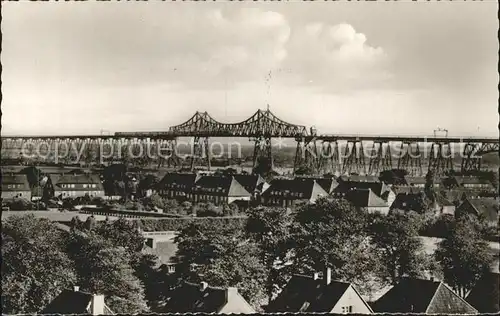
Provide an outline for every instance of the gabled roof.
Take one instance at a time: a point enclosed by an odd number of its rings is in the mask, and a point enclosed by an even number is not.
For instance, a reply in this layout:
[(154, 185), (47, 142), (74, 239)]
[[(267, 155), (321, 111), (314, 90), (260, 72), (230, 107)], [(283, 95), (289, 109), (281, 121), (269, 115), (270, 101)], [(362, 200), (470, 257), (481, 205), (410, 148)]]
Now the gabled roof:
[(190, 189), (194, 184), (197, 179), (197, 175), (193, 173), (167, 173), (160, 181), (157, 186), (160, 189), (165, 188), (169, 188)]
[(495, 222), (498, 221), (499, 203), (498, 199), (490, 198), (481, 198), (475, 199), (471, 198), (467, 198), (459, 207), (461, 208), (464, 204), (469, 204), (476, 213), (477, 216), (482, 215), (489, 221)]
[[(6, 185), (13, 184), (18, 184), (22, 185), (22, 188), (15, 190), (17, 191), (21, 190), (30, 191), (30, 188), (27, 176), (24, 174), (2, 174), (1, 177), (1, 183)], [(4, 190), (8, 190), (6, 187)]]
[[(227, 304), (226, 299), (226, 289), (217, 287), (208, 286), (204, 289), (201, 289), (200, 285), (187, 282), (185, 282), (172, 292), (170, 300), (167, 303), (165, 312), (172, 313), (217, 313)], [(240, 303), (247, 305), (242, 308), (248, 309), (252, 307), (241, 297), (242, 302)]]
[(304, 199), (310, 199), (314, 197), (323, 196), (328, 196), (328, 192), (325, 191), (314, 179), (310, 178), (296, 178), (292, 179), (275, 179), (271, 181), (270, 186), (262, 195), (267, 197), (276, 196), (285, 196), (289, 198)]
[[(95, 174), (64, 174), (60, 175), (50, 175), (51, 180), (54, 185), (54, 189), (56, 190), (60, 189), (62, 184), (96, 184), (97, 186), (94, 190), (103, 190), (103, 188), (99, 175)], [(74, 188), (74, 190), (83, 190), (80, 188)]]
[(312, 179), (316, 181), (327, 193), (331, 193), (338, 186), (338, 182), (333, 178), (319, 177), (311, 177), (299, 176), (295, 178), (298, 179)]
[(386, 202), (381, 198), (371, 191), (371, 189), (366, 189), (351, 189), (346, 193), (345, 198), (351, 202), (354, 205), (358, 207), (384, 207), (388, 206)]
[(447, 287), (444, 283), (436, 281), (410, 278), (403, 278), (400, 282), (393, 287), (372, 305), (375, 312), (380, 313), (419, 313), (464, 314), (473, 314), (478, 313), (473, 307)]
[(251, 193), (257, 190), (262, 190), (262, 185), (266, 182), (264, 178), (261, 177), (263, 176), (257, 175), (253, 175), (238, 174), (234, 175), (234, 177), (247, 191)]
[[(331, 312), (339, 300), (352, 284), (333, 280), (327, 285), (322, 278), (315, 280), (311, 277), (302, 275), (294, 275), (292, 277), (278, 297), (268, 305), (267, 312)], [(364, 301), (353, 286), (354, 290), (370, 310), (372, 309)]]
[[(91, 294), (78, 291), (64, 290), (39, 313), (41, 314), (89, 314), (91, 313), (89, 309), (90, 305), (93, 295)], [(113, 315), (113, 312), (105, 305), (105, 315)]]
[(252, 195), (232, 176), (228, 176), (206, 175), (208, 176), (203, 176), (193, 185), (192, 190), (193, 193), (203, 193), (211, 195), (225, 196), (232, 197), (236, 196), (239, 197), (248, 197)]
[(500, 312), (500, 273), (488, 272), (481, 277), (475, 285), (467, 296), (466, 300), (481, 313), (496, 313)]
[(340, 181), (338, 185), (335, 190), (336, 193), (344, 194), (353, 189), (370, 189), (374, 193), (380, 197), (382, 197), (385, 193), (390, 191), (390, 188), (384, 183), (380, 181), (356, 181), (348, 180), (346, 181)]

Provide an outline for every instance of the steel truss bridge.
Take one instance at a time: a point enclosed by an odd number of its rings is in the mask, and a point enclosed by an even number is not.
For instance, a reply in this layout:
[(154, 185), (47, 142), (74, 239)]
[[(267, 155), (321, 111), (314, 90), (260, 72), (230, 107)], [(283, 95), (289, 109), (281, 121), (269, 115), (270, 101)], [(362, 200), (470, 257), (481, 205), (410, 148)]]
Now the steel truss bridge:
[[(242, 137), (249, 138), (254, 142), (253, 167), (263, 161), (273, 166), (273, 138), (283, 138), (294, 139), (297, 143), (294, 164), (294, 171), (305, 168), (314, 173), (360, 174), (377, 175), (382, 171), (395, 168), (407, 170), (410, 175), (423, 175), (425, 170), (432, 170), (438, 175), (454, 168), (453, 161), (460, 156), (462, 172), (477, 171), (481, 169), (482, 155), (499, 151), (499, 138), (478, 137), (418, 136), (329, 135), (317, 134), (314, 128), (288, 123), (275, 116), (270, 110), (259, 110), (247, 119), (237, 123), (223, 123), (214, 119), (206, 112), (197, 112), (184, 123), (170, 127), (168, 131), (150, 132), (118, 132), (113, 135), (32, 136), (2, 136), (2, 157), (9, 157), (9, 154), (19, 155), (21, 148), (23, 154), (32, 153), (35, 148), (46, 148), (45, 155), (49, 160), (58, 158), (59, 162), (71, 161), (79, 153), (82, 160), (87, 162), (98, 161), (104, 156), (108, 159), (136, 159), (137, 162), (151, 159), (142, 148), (148, 143), (150, 152), (162, 154), (159, 165), (166, 164), (173, 167), (180, 167), (187, 160), (192, 171), (197, 165), (211, 169), (210, 137)], [(192, 137), (191, 153), (182, 159), (176, 150), (179, 137)], [(68, 148), (73, 148), (68, 155), (60, 156), (62, 152), (67, 153)], [(111, 154), (107, 157), (105, 147)]]

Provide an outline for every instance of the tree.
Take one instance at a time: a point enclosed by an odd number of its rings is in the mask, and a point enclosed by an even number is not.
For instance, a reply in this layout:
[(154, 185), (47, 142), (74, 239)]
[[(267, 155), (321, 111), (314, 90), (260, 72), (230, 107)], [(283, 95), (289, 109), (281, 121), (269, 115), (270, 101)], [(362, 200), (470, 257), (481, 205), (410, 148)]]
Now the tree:
[(52, 223), (46, 219), (37, 219), (32, 214), (28, 216), (12, 216), (2, 221), (2, 312), (6, 314), (38, 313), (53, 299), (58, 295), (61, 290), (75, 284), (76, 277), (72, 262), (65, 252), (64, 234)]
[(488, 270), (492, 262), (492, 257), (490, 253), (488, 243), (481, 239), (480, 234), (473, 223), (462, 217), (458, 219), (456, 223), (449, 233), (439, 245), (435, 253), (436, 259), (440, 264), (442, 268), (445, 281), (452, 286), (459, 290), (463, 297), (466, 291), (471, 288), (484, 272)]
[(93, 232), (87, 232), (83, 234), (75, 232), (70, 235), (70, 242), (68, 246), (68, 251), (75, 263), (75, 267), (78, 275), (78, 283), (84, 291), (91, 293), (99, 293), (105, 295), (106, 303), (115, 313), (124, 313), (131, 314), (146, 311), (147, 307), (144, 298), (144, 291), (143, 286), (140, 281), (134, 274), (134, 270), (130, 264), (131, 261), (130, 254), (125, 247), (117, 247), (108, 240)]
[(436, 201), (436, 194), (434, 190), (435, 174), (433, 170), (429, 170), (427, 174), (426, 175), (426, 180), (424, 190), (426, 196), (430, 201), (433, 205)]
[[(247, 239), (242, 230), (234, 227), (215, 226), (211, 227), (203, 226), (197, 223), (192, 223), (180, 232), (175, 241), (178, 245), (178, 251), (174, 259), (177, 263), (176, 274), (179, 280), (188, 280), (194, 282), (207, 281), (210, 285), (225, 287), (234, 286), (241, 290), (241, 294), (252, 304), (259, 305), (264, 296), (266, 270), (259, 258), (259, 250), (254, 241)], [(194, 265), (199, 267), (194, 271), (190, 268)]]
[(418, 238), (419, 220), (414, 212), (405, 212), (394, 210), (386, 216), (376, 218), (371, 225), (371, 229), (372, 241), (376, 247), (381, 263), (381, 268), (380, 275), (382, 279), (395, 285), (401, 277), (406, 276), (415, 277), (422, 276), (426, 266), (426, 259), (422, 252), (422, 241)]
[(370, 268), (374, 263), (372, 259), (376, 258), (371, 254), (372, 250), (367, 233), (367, 223), (365, 211), (355, 207), (344, 199), (317, 199), (316, 204), (308, 204), (297, 212), (292, 227), (292, 246), (294, 254), (293, 262), (295, 271), (308, 274), (318, 271), (322, 271), (327, 267), (332, 268), (332, 278), (335, 279), (352, 281), (356, 284), (364, 284), (370, 273)]
[(286, 209), (258, 207), (247, 210), (248, 218), (245, 229), (249, 237), (256, 242), (259, 247), (260, 256), (262, 263), (269, 272), (267, 276), (266, 285), (266, 293), (270, 301), (276, 293), (284, 284), (286, 275), (282, 269), (289, 259), (290, 251), (289, 247), (290, 237), (290, 229), (292, 218)]

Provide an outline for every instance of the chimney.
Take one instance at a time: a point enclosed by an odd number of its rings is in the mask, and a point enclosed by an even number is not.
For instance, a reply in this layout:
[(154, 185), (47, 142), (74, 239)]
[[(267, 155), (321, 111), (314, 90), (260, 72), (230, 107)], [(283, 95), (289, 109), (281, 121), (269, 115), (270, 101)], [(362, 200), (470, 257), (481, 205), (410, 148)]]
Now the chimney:
[(325, 272), (325, 276), (324, 276), (326, 283), (326, 285), (329, 285), (331, 282), (331, 268), (327, 267)]
[(79, 292), (79, 286), (74, 286), (73, 288), (74, 292)]
[(208, 283), (206, 282), (201, 282), (200, 285), (200, 291), (205, 291), (207, 289), (208, 285)]
[(235, 287), (228, 287), (225, 291), (226, 303), (232, 301), (230, 300), (234, 300), (238, 293), (238, 289)]
[(95, 295), (95, 293), (92, 297), (91, 302), (91, 307), (90, 305), (92, 315), (103, 315), (105, 310), (104, 295)]
[(313, 279), (316, 280), (320, 279), (319, 278), (319, 273), (317, 272), (316, 271), (313, 275)]

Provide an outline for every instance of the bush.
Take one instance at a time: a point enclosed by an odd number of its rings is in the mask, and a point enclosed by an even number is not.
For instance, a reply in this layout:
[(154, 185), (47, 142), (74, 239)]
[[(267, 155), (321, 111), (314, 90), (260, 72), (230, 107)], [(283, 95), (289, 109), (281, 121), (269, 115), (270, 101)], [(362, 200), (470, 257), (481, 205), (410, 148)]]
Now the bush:
[(200, 223), (200, 225), (208, 227), (220, 226), (227, 227), (236, 227), (242, 229), (246, 226), (247, 218), (242, 216), (243, 217), (233, 217), (229, 218), (221, 217), (213, 217), (191, 218), (172, 218), (150, 219), (138, 219), (140, 222), (144, 231), (178, 231), (186, 227), (193, 222)]

